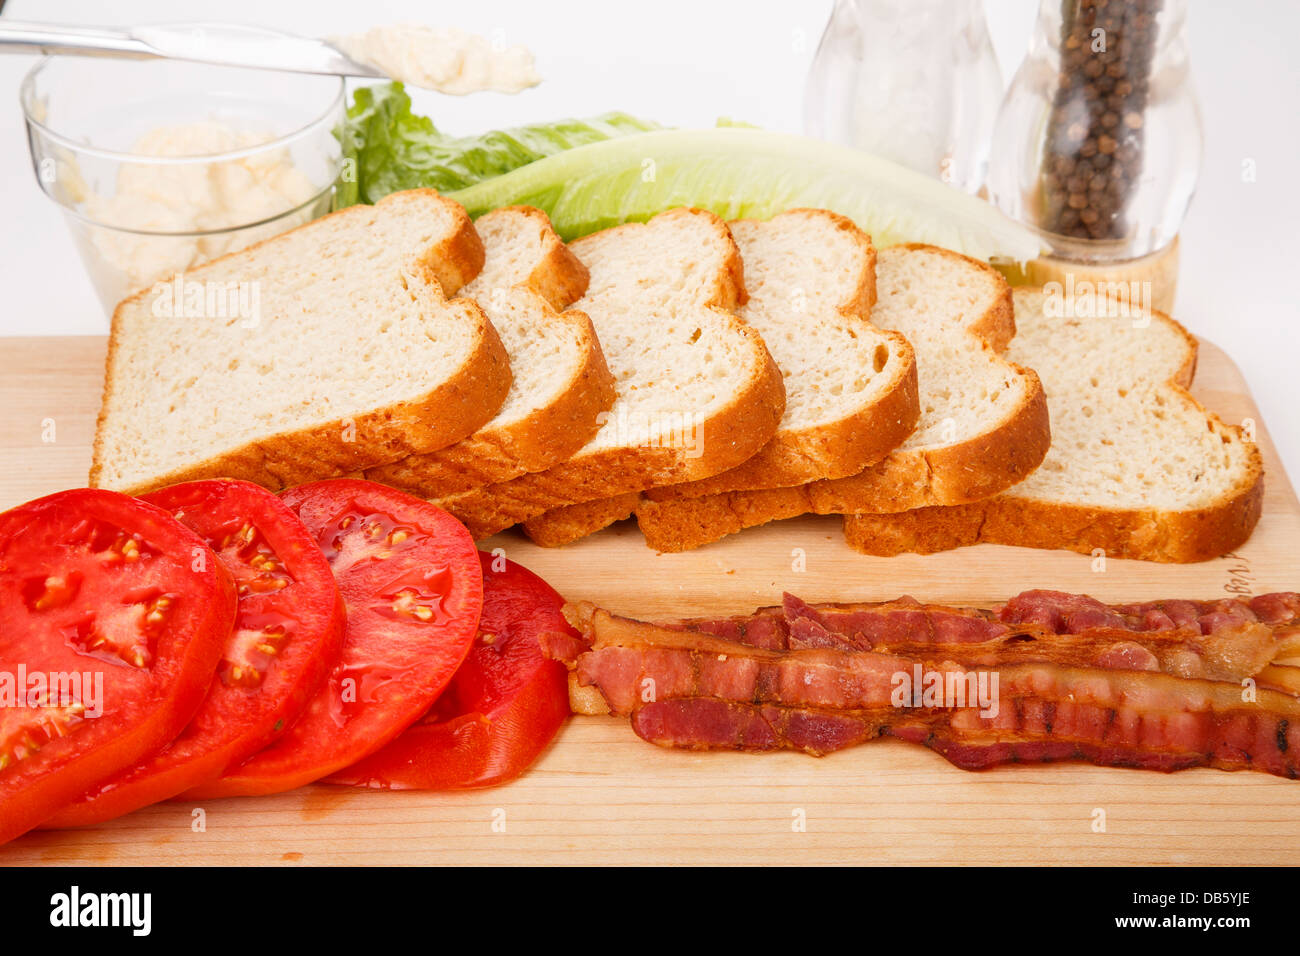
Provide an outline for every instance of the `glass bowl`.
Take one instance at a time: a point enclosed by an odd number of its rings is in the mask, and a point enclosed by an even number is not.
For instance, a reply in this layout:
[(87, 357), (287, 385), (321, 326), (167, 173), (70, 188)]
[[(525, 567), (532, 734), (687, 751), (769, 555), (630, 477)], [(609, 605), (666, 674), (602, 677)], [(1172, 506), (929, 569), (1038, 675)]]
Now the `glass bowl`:
[(337, 132), (345, 113), (343, 78), (224, 67), (175, 61), (52, 57), (40, 61), (27, 75), (20, 90), (33, 166), (41, 189), (60, 206), (96, 292), (108, 314), (123, 298), (203, 262), (290, 229), (328, 211), (342, 159)]

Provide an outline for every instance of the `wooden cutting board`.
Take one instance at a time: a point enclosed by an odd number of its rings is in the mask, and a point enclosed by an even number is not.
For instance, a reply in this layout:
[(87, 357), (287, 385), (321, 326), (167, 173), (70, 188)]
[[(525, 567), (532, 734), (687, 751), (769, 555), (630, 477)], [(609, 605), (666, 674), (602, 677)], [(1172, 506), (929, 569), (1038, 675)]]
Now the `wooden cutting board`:
[[(1300, 784), (1261, 774), (1194, 770), (1171, 775), (1074, 765), (1007, 767), (981, 773), (961, 772), (927, 750), (888, 739), (820, 759), (794, 754), (748, 755), (675, 753), (642, 743), (618, 718), (574, 718), (535, 768), (513, 785), (466, 793), (371, 792), (316, 786), (272, 797), (164, 804), (86, 831), (30, 834), (0, 849), (0, 864), (500, 864), (504, 863), (1099, 864), (1300, 864)], [(752, 530), (690, 554), (657, 555), (645, 548), (634, 527), (616, 527), (568, 549), (546, 551), (509, 532), (486, 543), (538, 572), (566, 595), (639, 616), (741, 612), (778, 601), (783, 589), (809, 600), (883, 600), (906, 592), (926, 601), (990, 603), (1032, 586), (1086, 592), (1109, 602), (1166, 597), (1202, 598), (1300, 588), (1300, 508), (1238, 370), (1219, 348), (1202, 342), (1196, 395), (1228, 422), (1253, 420), (1268, 472), (1263, 520), (1241, 552), (1195, 566), (1169, 566), (1111, 559), (1099, 570), (1087, 556), (985, 545), (932, 556), (863, 557), (844, 546), (837, 518), (805, 518)], [(101, 338), (3, 339), (7, 367), (0, 386), (0, 509), (86, 481), (105, 345)]]

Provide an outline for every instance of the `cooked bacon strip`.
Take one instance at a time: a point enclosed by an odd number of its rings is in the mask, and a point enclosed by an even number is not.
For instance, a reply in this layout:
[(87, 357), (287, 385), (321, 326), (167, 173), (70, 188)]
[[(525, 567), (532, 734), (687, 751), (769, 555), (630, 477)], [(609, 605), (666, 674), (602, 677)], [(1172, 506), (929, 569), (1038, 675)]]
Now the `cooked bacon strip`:
[[(599, 646), (577, 658), (576, 677), (580, 685), (597, 687), (612, 713), (627, 716), (643, 703), (675, 697), (706, 697), (735, 701), (768, 702), (837, 709), (889, 707), (893, 674), (912, 669), (913, 661), (874, 652), (846, 652), (822, 650), (770, 651), (716, 638), (701, 638), (664, 628), (652, 636), (639, 628), (651, 627), (611, 618)], [(630, 632), (623, 639), (609, 633), (626, 628)]]
[[(1001, 633), (989, 626), (978, 653), (963, 653), (949, 645), (959, 643), (973, 650), (975, 626), (969, 623), (957, 631), (958, 614), (941, 615), (928, 607), (926, 624), (910, 634), (904, 631), (870, 640), (867, 646), (906, 656), (930, 657), (929, 645), (944, 645), (939, 652), (966, 663), (992, 667), (997, 662), (1051, 661), (1063, 664), (1130, 670), (1156, 670), (1182, 677), (1237, 681), (1260, 673), (1272, 660), (1300, 650), (1300, 629), (1295, 628), (1300, 596), (1294, 593), (1262, 596), (1249, 603), (1236, 598), (1209, 602), (1173, 601), (1107, 606), (1088, 596), (1030, 590), (1010, 600), (997, 613), (1006, 626)], [(792, 623), (790, 646), (797, 646), (796, 633), (819, 610), (787, 598), (786, 608), (796, 607), (801, 616)], [(820, 635), (806, 646), (834, 646), (834, 638)], [(1290, 675), (1268, 674), (1270, 682), (1295, 680)], [(824, 612), (816, 617), (818, 624), (831, 620)], [(861, 631), (847, 643), (858, 647)], [(974, 622), (979, 612), (969, 611), (967, 620)]]
[[(1278, 650), (1275, 631), (1264, 624), (1252, 623), (1226, 628), (1204, 636), (1192, 637), (1178, 631), (1134, 641), (1131, 632), (1096, 629), (1077, 636), (1035, 635), (1031, 632), (1015, 634), (995, 642), (958, 647), (903, 643), (878, 648), (900, 656), (926, 660), (953, 660), (967, 667), (990, 668), (1009, 664), (1038, 662), (1105, 669), (1160, 672), (1185, 678), (1236, 681), (1249, 677), (1266, 680), (1271, 685), (1282, 675), (1266, 673)], [(1287, 685), (1276, 685), (1278, 689), (1288, 690)]]
[[(896, 673), (910, 671), (915, 661), (940, 670), (992, 669), (1033, 663), (1118, 670), (1161, 672), (1177, 677), (1235, 681), (1254, 676), (1258, 684), (1289, 692), (1292, 669), (1268, 667), (1276, 648), (1272, 630), (1258, 623), (1193, 638), (1181, 630), (1146, 637), (1147, 644), (1137, 643), (1143, 635), (1108, 630), (1064, 637), (1029, 630), (988, 642), (947, 644), (905, 643), (872, 651), (833, 649), (816, 645), (783, 651), (753, 647), (696, 630), (655, 625), (619, 617), (597, 608), (588, 608), (575, 618), (592, 649), (576, 658), (576, 684), (597, 688), (611, 712), (628, 716), (639, 703), (675, 697), (715, 697), (721, 699), (844, 709), (888, 705)], [(575, 709), (589, 714), (595, 701), (587, 695)]]
[[(1291, 649), (1300, 656), (1300, 595), (1292, 592), (1264, 595), (1251, 600), (1169, 601), (1107, 606), (1088, 596), (1046, 591), (1026, 591), (995, 610), (925, 605), (905, 596), (894, 601), (869, 604), (809, 604), (787, 593), (781, 607), (767, 607), (745, 616), (656, 622), (663, 628), (713, 636), (772, 650), (824, 648), (868, 650), (907, 645), (989, 644), (1000, 640), (1044, 639), (1053, 636), (1086, 636), (1114, 643), (1128, 642), (1169, 650), (1172, 636), (1199, 646), (1192, 638), (1230, 633), (1236, 635), (1257, 623), (1272, 627), (1276, 640), (1295, 639)], [(584, 633), (594, 607), (583, 604), (569, 606), (574, 625)], [(560, 658), (572, 663), (576, 653)]]
[(1275, 592), (1254, 597), (1249, 602), (1252, 610), (1262, 622), (1272, 625), (1295, 624), (1300, 623), (1300, 593), (1292, 592)]
[(1296, 722), (1299, 706), (1294, 698), (1264, 690), (1256, 702), (1245, 702), (1233, 684), (1195, 683), (1217, 689), (1208, 701), (1180, 688), (1170, 692), (1185, 695), (1181, 709), (1165, 707), (1153, 710), (1144, 705), (1124, 702), (1112, 707), (1019, 696), (1004, 702), (999, 717), (989, 722), (964, 710), (926, 724), (905, 720), (887, 731), (895, 736), (926, 745), (963, 769), (981, 769), (1003, 763), (1057, 760), (1083, 760), (1100, 765), (1172, 770), (1193, 766), (1208, 766), (1226, 770), (1252, 769), (1295, 779), (1300, 772), (1300, 722)]
[(939, 644), (984, 643), (1006, 635), (1012, 630), (996, 619), (992, 612), (978, 609), (923, 605), (906, 596), (892, 602), (862, 605), (831, 604), (811, 605), (792, 595), (785, 594), (782, 607), (788, 624), (788, 647), (841, 647), (847, 649), (871, 649), (904, 641)]
[(1239, 598), (1226, 598), (1213, 601), (1172, 600), (1108, 606), (1089, 596), (1042, 590), (1030, 590), (1013, 597), (999, 609), (998, 618), (1009, 624), (1038, 624), (1057, 634), (1076, 634), (1099, 628), (1145, 632), (1173, 630), (1191, 630), (1206, 634), (1219, 629), (1258, 622), (1273, 626), (1297, 623), (1300, 618), (1300, 593), (1285, 592), (1263, 595), (1247, 601)]
[[(873, 723), (864, 712), (843, 712), (724, 701), (706, 698), (684, 698), (653, 702), (639, 707), (632, 715), (633, 730), (644, 739), (665, 747), (695, 750), (723, 749), (756, 752), (784, 749), (796, 750), (819, 756), (865, 742), (875, 736), (887, 721)], [(881, 718), (891, 715), (881, 710)]]
[(980, 769), (1008, 762), (1083, 760), (1100, 765), (1169, 770), (1205, 765), (1227, 770), (1254, 769), (1295, 779), (1300, 769), (1300, 703), (1288, 696), (1261, 690), (1256, 702), (1246, 702), (1232, 685), (1198, 681), (1189, 689), (1187, 681), (1160, 675), (1125, 675), (1069, 669), (1031, 667), (1001, 672), (1004, 684), (996, 716), (982, 717), (974, 708), (948, 709), (879, 708), (866, 710), (831, 710), (695, 698), (665, 700), (639, 706), (632, 715), (633, 730), (644, 739), (660, 745), (690, 749), (797, 750), (819, 756), (887, 734), (927, 746), (964, 769)]
[[(1075, 759), (1108, 765), (1170, 769), (1200, 765), (1297, 775), (1293, 755), (1300, 752), (1300, 703), (1295, 696), (1297, 668), (1271, 663), (1280, 652), (1295, 653), (1300, 598), (1293, 594), (1264, 596), (1253, 601), (1161, 602), (1108, 607), (1078, 596), (1031, 591), (996, 614), (1033, 621), (997, 621), (992, 612), (928, 608), (907, 600), (883, 605), (807, 605), (793, 597), (752, 617), (672, 622), (665, 626), (624, 619), (588, 605), (571, 609), (590, 649), (577, 656), (574, 680), (587, 694), (583, 713), (606, 709), (630, 717), (637, 734), (658, 744), (691, 749), (796, 750), (821, 755), (887, 733), (926, 744), (962, 767), (977, 768), (1010, 761)], [(901, 699), (897, 693), (899, 673), (936, 678), (950, 689), (971, 688), (966, 698)], [(996, 706), (981, 712), (975, 692), (978, 669), (997, 674)], [(881, 627), (881, 613), (891, 622), (912, 620), (912, 629)]]
[(538, 634), (538, 643), (544, 655), (552, 660), (565, 661), (574, 661), (582, 653), (589, 649), (589, 645), (584, 639), (569, 632), (556, 629), (551, 629)]
[(775, 650), (785, 649), (788, 643), (788, 628), (785, 615), (781, 607), (763, 609), (748, 617), (737, 617), (715, 620), (683, 621), (678, 624), (684, 630), (698, 630), (717, 637), (736, 641), (756, 647)]

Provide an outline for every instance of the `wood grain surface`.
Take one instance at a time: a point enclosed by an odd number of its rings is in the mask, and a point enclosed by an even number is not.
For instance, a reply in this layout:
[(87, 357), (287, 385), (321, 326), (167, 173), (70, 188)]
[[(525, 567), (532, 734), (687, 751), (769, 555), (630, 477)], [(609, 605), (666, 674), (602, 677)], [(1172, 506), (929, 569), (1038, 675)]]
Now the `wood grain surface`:
[[(1261, 774), (1194, 770), (1170, 775), (1076, 765), (1016, 766), (979, 773), (961, 772), (922, 748), (885, 740), (819, 759), (796, 754), (747, 755), (674, 753), (641, 742), (616, 718), (574, 718), (533, 770), (506, 788), (454, 794), (362, 791), (316, 786), (272, 797), (161, 804), (93, 829), (30, 834), (0, 849), (0, 864), (596, 864), (790, 863), (817, 864), (1300, 864), (1300, 784)], [(658, 556), (645, 547), (633, 525), (618, 526), (569, 548), (547, 552), (510, 531), (486, 543), (540, 573), (564, 594), (639, 616), (740, 612), (777, 601), (783, 589), (809, 600), (882, 600), (908, 593), (924, 601), (990, 603), (1032, 586), (1084, 592), (1108, 601), (1169, 597), (1203, 598), (1300, 588), (1300, 509), (1239, 372), (1219, 348), (1203, 342), (1195, 394), (1228, 422), (1253, 421), (1268, 472), (1263, 520), (1241, 552), (1199, 565), (1170, 566), (1110, 559), (1101, 570), (1087, 556), (985, 545), (931, 556), (864, 557), (844, 546), (835, 517), (797, 519), (749, 531), (692, 553)], [(0, 509), (86, 481), (105, 350), (102, 338), (0, 339), (8, 370), (0, 380)]]

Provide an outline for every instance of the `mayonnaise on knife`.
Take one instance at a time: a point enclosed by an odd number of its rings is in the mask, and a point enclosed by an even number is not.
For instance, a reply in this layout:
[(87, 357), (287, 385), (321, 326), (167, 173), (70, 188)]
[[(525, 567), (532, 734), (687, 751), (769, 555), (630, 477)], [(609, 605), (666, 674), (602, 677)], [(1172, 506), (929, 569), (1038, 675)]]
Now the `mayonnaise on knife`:
[(483, 37), (454, 28), (436, 28), (413, 23), (372, 28), (360, 34), (327, 38), (331, 43), (353, 60), (375, 68), (391, 78), (409, 85), (454, 95), (486, 91), (516, 93), (538, 84), (541, 80), (535, 69), (533, 54), (523, 46), (502, 47)]

